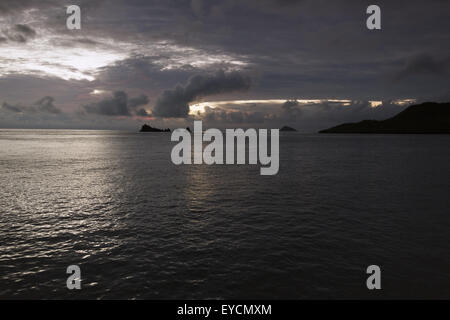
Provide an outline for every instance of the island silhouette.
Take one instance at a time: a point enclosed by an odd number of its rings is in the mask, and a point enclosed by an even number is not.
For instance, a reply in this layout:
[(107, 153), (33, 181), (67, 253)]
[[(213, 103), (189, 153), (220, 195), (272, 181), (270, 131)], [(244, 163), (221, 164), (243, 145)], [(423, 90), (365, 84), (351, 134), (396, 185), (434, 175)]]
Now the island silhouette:
[(160, 129), (152, 127), (146, 124), (144, 124), (141, 129), (140, 132), (171, 132), (171, 130), (169, 129)]
[(327, 129), (319, 131), (319, 133), (374, 133), (397, 134), (450, 134), (450, 103), (441, 103), (427, 102), (420, 104), (411, 106), (394, 116), (385, 120), (366, 120), (356, 123), (346, 123)]
[(293, 132), (297, 131), (297, 130), (291, 127), (287, 126), (283, 126), (283, 127), (279, 129), (279, 131), (284, 132)]
[[(141, 127), (140, 132), (171, 132), (171, 130), (169, 128), (165, 129), (161, 129), (149, 126), (150, 125), (145, 124)], [(280, 130), (281, 131), (297, 131), (297, 130), (291, 127), (287, 126), (283, 126)], [(190, 127), (186, 127), (186, 129), (190, 134), (191, 132), (191, 131)]]

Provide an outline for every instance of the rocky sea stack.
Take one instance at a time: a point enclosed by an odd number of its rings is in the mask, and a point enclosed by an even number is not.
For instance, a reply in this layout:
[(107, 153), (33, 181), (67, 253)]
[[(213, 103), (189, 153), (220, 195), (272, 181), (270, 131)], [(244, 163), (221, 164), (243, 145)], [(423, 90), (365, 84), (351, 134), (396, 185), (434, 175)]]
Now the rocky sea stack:
[(171, 130), (167, 128), (168, 129), (160, 129), (152, 127), (146, 124), (144, 124), (141, 129), (140, 132), (171, 132)]
[(279, 131), (286, 132), (296, 132), (297, 130), (291, 127), (287, 126), (283, 126)]

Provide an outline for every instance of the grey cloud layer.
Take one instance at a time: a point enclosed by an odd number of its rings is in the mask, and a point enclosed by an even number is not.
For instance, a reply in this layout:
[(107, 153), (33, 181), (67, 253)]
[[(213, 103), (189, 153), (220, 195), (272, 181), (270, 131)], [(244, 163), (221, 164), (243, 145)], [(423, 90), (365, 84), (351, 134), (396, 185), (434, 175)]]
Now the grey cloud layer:
[(199, 98), (216, 94), (249, 90), (251, 81), (250, 78), (237, 72), (232, 72), (226, 73), (223, 71), (219, 71), (213, 75), (197, 75), (190, 78), (185, 86), (178, 85), (173, 89), (164, 91), (160, 97), (159, 97), (153, 110), (153, 115), (161, 117), (186, 117), (189, 112), (189, 103), (194, 101)]
[(8, 111), (18, 113), (37, 113), (58, 114), (62, 112), (62, 111), (54, 105), (54, 97), (47, 96), (40, 99), (30, 106), (23, 106), (18, 104), (14, 105), (5, 102), (2, 104), (2, 108)]
[(36, 32), (34, 29), (27, 25), (21, 24), (17, 24), (12, 27), (2, 30), (2, 36), (0, 36), (0, 42), (10, 41), (15, 42), (22, 43), (26, 42), (30, 39), (34, 38), (36, 36)]
[[(377, 4), (382, 8), (382, 31), (368, 31), (365, 26), (367, 4), (357, 0), (326, 1), (322, 0), (224, 0), (220, 1), (194, 0), (145, 0), (77, 1), (82, 9), (82, 31), (70, 33), (65, 26), (65, 5), (72, 4), (69, 0), (1, 0), (0, 13), (5, 28), (0, 30), (0, 49), (8, 50), (8, 45), (23, 46), (48, 34), (58, 35), (53, 48), (84, 48), (94, 52), (111, 39), (110, 46), (120, 43), (129, 44), (132, 49), (124, 59), (100, 68), (92, 81), (62, 80), (43, 76), (7, 75), (0, 76), (0, 101), (9, 101), (8, 116), (14, 115), (14, 108), (21, 108), (16, 102), (26, 95), (26, 101), (34, 101), (45, 95), (55, 97), (63, 111), (73, 112), (81, 106), (92, 118), (96, 115), (123, 116), (148, 116), (142, 104), (145, 99), (139, 93), (158, 98), (146, 103), (158, 119), (156, 124), (165, 122), (164, 118), (180, 117), (188, 119), (188, 103), (220, 93), (226, 99), (234, 99), (239, 93), (249, 99), (334, 98), (361, 100), (386, 100), (400, 98), (420, 98), (433, 100), (439, 97), (448, 97), (450, 42), (449, 1), (428, 1), (424, 0), (400, 1), (379, 0)], [(212, 121), (254, 121), (267, 124), (271, 121), (301, 121), (309, 116), (308, 108), (298, 107), (293, 99), (275, 112), (240, 110), (241, 114), (222, 109), (213, 111), (208, 115)], [(349, 109), (320, 107), (324, 112), (311, 117), (312, 121), (340, 112), (344, 118), (361, 117), (355, 105)], [(94, 101), (89, 93), (95, 89), (123, 92), (101, 101)], [(232, 80), (229, 71), (222, 76), (210, 76), (218, 70), (232, 70), (239, 69)], [(21, 19), (21, 14), (34, 8), (32, 19)], [(153, 47), (157, 43), (163, 43), (158, 51)], [(130, 99), (125, 92), (138, 97)], [(234, 58), (241, 64), (231, 64)], [(7, 64), (13, 56), (2, 61)]]
[(411, 58), (411, 59), (406, 62), (404, 68), (399, 71), (397, 75), (397, 79), (404, 79), (408, 77), (414, 76), (429, 75), (444, 76), (447, 74), (450, 64), (450, 56), (445, 59), (441, 60), (437, 59), (430, 55), (426, 54), (421, 54)]
[(146, 116), (147, 112), (143, 109), (139, 109), (137, 108), (148, 104), (149, 100), (147, 96), (143, 95), (133, 98), (128, 99), (128, 94), (123, 91), (115, 91), (113, 96), (88, 105), (85, 105), (84, 108), (87, 113), (100, 115), (111, 116), (127, 116), (137, 115)]
[[(367, 119), (381, 120), (392, 116), (403, 110), (407, 106), (400, 106), (385, 100), (382, 105), (373, 108), (368, 101), (353, 101), (349, 103), (329, 102), (310, 104), (299, 103), (294, 100), (288, 100), (283, 104), (232, 104), (215, 108), (205, 107), (205, 113), (181, 119), (177, 118), (169, 118), (163, 119), (153, 118), (149, 123), (154, 126), (175, 128), (191, 126), (194, 119), (202, 120), (205, 128), (212, 127), (224, 129), (232, 127), (279, 128), (285, 125), (291, 126), (302, 132), (315, 132), (319, 130), (347, 122), (355, 122)], [(137, 130), (140, 125), (148, 121), (143, 119), (137, 122), (129, 114), (138, 115), (140, 111), (139, 107), (134, 111), (127, 112), (122, 109), (125, 105), (125, 96), (121, 93), (116, 93), (113, 97), (100, 101), (96, 106), (103, 106), (107, 109), (95, 109), (94, 114), (80, 113), (69, 113), (54, 111), (48, 107), (51, 100), (47, 97), (41, 99), (32, 106), (26, 107), (4, 103), (0, 109), (0, 127), (17, 127), (19, 123), (23, 127), (38, 128), (82, 128), (90, 129), (94, 128), (109, 129), (114, 128), (132, 130)], [(102, 117), (95, 117), (101, 113)]]

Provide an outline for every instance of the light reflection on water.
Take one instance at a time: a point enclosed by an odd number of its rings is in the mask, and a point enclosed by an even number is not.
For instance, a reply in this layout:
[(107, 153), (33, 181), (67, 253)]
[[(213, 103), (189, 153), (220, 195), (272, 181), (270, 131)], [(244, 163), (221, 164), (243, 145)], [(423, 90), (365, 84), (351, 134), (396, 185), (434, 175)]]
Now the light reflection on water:
[[(448, 136), (369, 136), (284, 134), (280, 138), (280, 173), (275, 176), (259, 176), (259, 166), (174, 166), (170, 160), (171, 143), (169, 134), (141, 134), (117, 132), (42, 130), (34, 131), (0, 130), (0, 166), (1, 172), (0, 217), (0, 297), (9, 298), (311, 298), (373, 297), (365, 288), (365, 266), (379, 262), (383, 271), (383, 292), (376, 297), (450, 297), (450, 227), (449, 204), (450, 145)], [(75, 292), (66, 290), (66, 267), (77, 263), (82, 269), (82, 290)]]

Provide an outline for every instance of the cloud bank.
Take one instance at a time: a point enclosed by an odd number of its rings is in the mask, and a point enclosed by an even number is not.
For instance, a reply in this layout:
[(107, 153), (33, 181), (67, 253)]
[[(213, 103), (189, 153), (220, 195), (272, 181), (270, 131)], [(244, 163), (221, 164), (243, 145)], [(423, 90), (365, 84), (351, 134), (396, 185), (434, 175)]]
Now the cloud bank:
[(19, 113), (40, 113), (55, 114), (59, 114), (63, 112), (54, 105), (54, 97), (47, 96), (40, 99), (30, 106), (24, 106), (17, 104), (15, 105), (4, 102), (2, 105), (2, 109), (10, 112)]
[(250, 78), (237, 72), (229, 72), (219, 71), (212, 75), (197, 75), (190, 78), (185, 86), (179, 85), (172, 89), (164, 91), (158, 99), (153, 110), (153, 116), (172, 118), (186, 118), (189, 112), (189, 103), (193, 102), (197, 99), (215, 94), (235, 92), (236, 91), (244, 91), (249, 89), (251, 82)]
[(138, 97), (132, 98), (129, 99), (127, 93), (123, 91), (115, 91), (112, 97), (106, 98), (97, 102), (86, 105), (83, 107), (86, 112), (90, 114), (94, 114), (108, 116), (122, 116), (129, 117), (135, 115), (146, 116), (148, 115), (145, 109), (139, 107), (145, 106), (149, 103), (149, 99), (146, 95), (142, 95)]

